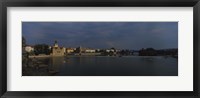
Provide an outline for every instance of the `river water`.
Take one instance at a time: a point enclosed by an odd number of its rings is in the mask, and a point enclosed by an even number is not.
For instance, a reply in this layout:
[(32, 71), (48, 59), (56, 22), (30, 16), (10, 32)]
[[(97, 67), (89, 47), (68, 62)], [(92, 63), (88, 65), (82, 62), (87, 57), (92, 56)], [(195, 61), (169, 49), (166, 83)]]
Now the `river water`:
[(42, 58), (37, 58), (39, 61), (43, 63), (43, 65), (46, 65), (46, 67), (43, 67), (35, 69), (31, 69), (28, 74), (29, 75), (41, 75), (66, 76), (178, 76), (178, 60), (177, 58), (162, 56), (125, 56), (121, 57), (97, 56), (73, 56), (71, 57), (62, 57)]

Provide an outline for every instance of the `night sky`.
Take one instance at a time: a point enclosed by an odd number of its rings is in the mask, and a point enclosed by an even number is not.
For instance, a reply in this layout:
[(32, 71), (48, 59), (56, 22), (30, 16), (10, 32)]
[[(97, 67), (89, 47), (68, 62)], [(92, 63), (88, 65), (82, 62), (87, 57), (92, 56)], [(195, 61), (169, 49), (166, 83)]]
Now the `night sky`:
[(43, 44), (53, 45), (54, 41), (57, 40), (59, 45), (61, 46), (68, 47), (73, 47), (75, 48), (79, 46), (91, 48), (101, 48), (99, 49), (109, 48), (113, 47), (119, 49), (132, 49), (137, 50), (143, 48), (150, 48), (161, 49), (174, 48), (178, 48), (178, 22), (22, 22), (22, 36), (24, 36), (28, 45)]

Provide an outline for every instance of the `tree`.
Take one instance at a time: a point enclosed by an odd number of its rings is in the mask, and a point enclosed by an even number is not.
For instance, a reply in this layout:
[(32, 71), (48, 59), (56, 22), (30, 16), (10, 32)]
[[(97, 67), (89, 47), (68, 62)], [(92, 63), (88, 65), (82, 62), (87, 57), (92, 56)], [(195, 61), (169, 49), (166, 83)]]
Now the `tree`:
[(156, 56), (157, 55), (157, 51), (156, 50), (152, 48), (148, 48), (146, 49), (142, 48), (139, 52), (139, 55), (142, 56)]
[(45, 44), (38, 44), (34, 46), (34, 52), (36, 55), (40, 54), (44, 54), (49, 55), (51, 51), (49, 48), (49, 46)]
[(25, 47), (26, 45), (26, 40), (22, 35), (22, 47)]
[(26, 43), (26, 39), (22, 36), (22, 65), (23, 67), (27, 67), (28, 66), (29, 58), (28, 59), (29, 55), (25, 50)]

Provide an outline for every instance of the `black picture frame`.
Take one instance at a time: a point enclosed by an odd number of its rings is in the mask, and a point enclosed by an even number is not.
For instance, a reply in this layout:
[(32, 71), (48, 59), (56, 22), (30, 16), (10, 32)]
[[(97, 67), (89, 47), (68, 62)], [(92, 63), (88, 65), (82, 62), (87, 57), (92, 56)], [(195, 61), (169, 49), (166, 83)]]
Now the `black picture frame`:
[[(0, 37), (0, 57), (1, 55), (0, 64), (0, 96), (3, 98), (36, 98), (34, 97), (41, 98), (69, 98), (81, 98), (85, 97), (89, 98), (98, 97), (111, 97), (116, 98), (114, 97), (131, 98), (198, 98), (200, 97), (199, 92), (199, 87), (200, 71), (199, 62), (200, 60), (198, 60), (200, 54), (198, 50), (200, 46), (200, 40), (197, 38), (200, 38), (200, 34), (198, 34), (200, 30), (200, 0), (33, 0), (35, 1), (29, 0), (1, 0), (0, 3)], [(192, 91), (107, 91), (74, 91), (58, 92), (54, 91), (50, 92), (51, 91), (38, 92), (22, 91), (24, 92), (18, 91), (7, 91), (7, 37), (7, 7), (193, 7), (193, 40), (193, 50), (194, 48), (193, 54), (194, 58), (193, 71), (193, 77), (194, 81), (193, 86), (194, 90)]]

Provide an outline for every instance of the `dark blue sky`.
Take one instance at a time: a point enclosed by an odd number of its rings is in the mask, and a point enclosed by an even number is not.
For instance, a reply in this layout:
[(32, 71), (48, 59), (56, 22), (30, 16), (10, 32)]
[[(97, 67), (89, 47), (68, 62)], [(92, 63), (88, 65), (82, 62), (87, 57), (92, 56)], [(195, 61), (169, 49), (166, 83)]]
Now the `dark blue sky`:
[(151, 47), (157, 49), (174, 48), (178, 48), (178, 22), (22, 22), (22, 35), (26, 38), (27, 44), (32, 45), (44, 43), (49, 45), (53, 45), (54, 41), (57, 40), (60, 46), (69, 47), (76, 47), (80, 46), (94, 48), (109, 48), (114, 47), (118, 49), (136, 49), (147, 48)]

